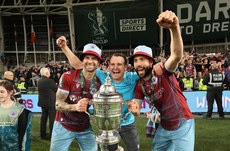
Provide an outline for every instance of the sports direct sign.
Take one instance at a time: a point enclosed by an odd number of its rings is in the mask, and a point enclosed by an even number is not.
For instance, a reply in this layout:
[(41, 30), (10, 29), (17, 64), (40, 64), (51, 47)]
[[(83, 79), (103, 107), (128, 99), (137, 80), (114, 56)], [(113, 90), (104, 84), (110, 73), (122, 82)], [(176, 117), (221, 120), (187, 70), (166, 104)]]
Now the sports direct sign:
[(146, 18), (136, 18), (132, 19), (121, 19), (120, 22), (120, 32), (133, 32), (142, 31), (146, 31)]

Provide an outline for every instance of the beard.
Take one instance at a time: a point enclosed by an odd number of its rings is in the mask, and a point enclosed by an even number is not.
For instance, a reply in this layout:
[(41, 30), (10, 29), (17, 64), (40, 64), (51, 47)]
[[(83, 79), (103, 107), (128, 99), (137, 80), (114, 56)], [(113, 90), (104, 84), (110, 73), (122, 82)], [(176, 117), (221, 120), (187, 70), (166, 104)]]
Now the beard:
[(153, 67), (142, 67), (144, 71), (145, 72), (141, 72), (137, 70), (139, 69), (137, 67), (135, 70), (140, 78), (141, 79), (142, 79), (151, 74), (152, 74), (152, 71)]

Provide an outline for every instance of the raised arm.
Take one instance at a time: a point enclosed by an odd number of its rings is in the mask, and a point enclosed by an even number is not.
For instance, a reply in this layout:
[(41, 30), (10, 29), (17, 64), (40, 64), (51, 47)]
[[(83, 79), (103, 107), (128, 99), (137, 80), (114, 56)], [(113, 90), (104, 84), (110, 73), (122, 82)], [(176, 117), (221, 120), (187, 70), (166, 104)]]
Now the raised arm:
[(75, 55), (74, 54), (67, 45), (67, 42), (65, 37), (63, 36), (62, 36), (58, 38), (56, 42), (57, 44), (62, 50), (68, 59), (69, 62), (71, 66), (75, 68), (75, 69), (79, 69), (83, 68), (83, 64), (79, 58)]
[(178, 18), (175, 14), (174, 12), (170, 11), (167, 10), (167, 11), (161, 13), (158, 18), (157, 21), (157, 22), (161, 27), (166, 28), (170, 30), (171, 39), (170, 52), (171, 52), (170, 56), (166, 62), (165, 63), (165, 67), (169, 70), (174, 72), (177, 67), (182, 58), (183, 54), (183, 43), (181, 35), (179, 22)]

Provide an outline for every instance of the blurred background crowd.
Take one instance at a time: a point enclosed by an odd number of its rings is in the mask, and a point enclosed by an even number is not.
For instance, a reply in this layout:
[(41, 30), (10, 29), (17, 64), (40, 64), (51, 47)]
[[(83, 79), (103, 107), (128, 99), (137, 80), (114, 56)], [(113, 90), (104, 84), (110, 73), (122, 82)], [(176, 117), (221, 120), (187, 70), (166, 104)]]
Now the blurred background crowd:
[[(224, 54), (219, 53), (199, 54), (195, 52), (189, 52), (185, 51), (183, 59), (180, 64), (176, 72), (175, 73), (180, 85), (181, 89), (184, 91), (207, 91), (207, 86), (202, 84), (203, 78), (211, 69), (212, 63), (217, 63), (219, 67), (219, 70), (223, 73), (228, 77), (230, 82), (230, 55), (229, 51)], [(41, 77), (40, 72), (41, 67), (46, 67), (50, 68), (51, 78), (58, 84), (59, 79), (64, 72), (74, 69), (69, 65), (68, 61), (62, 61), (57, 64), (47, 63), (41, 64), (36, 67), (32, 65), (32, 66), (24, 64), (16, 68), (15, 64), (7, 63), (7, 70), (13, 72), (15, 77), (14, 81), (16, 85), (21, 91), (23, 93), (37, 93), (37, 83), (40, 77)], [(103, 70), (107, 70), (107, 63), (109, 58), (105, 53), (104, 58), (105, 61), (101, 64), (100, 69)], [(160, 55), (154, 59), (158, 62), (164, 62), (168, 56)], [(129, 63), (127, 67), (127, 72), (135, 70), (133, 68)], [(224, 86), (225, 90), (230, 90), (230, 84)]]

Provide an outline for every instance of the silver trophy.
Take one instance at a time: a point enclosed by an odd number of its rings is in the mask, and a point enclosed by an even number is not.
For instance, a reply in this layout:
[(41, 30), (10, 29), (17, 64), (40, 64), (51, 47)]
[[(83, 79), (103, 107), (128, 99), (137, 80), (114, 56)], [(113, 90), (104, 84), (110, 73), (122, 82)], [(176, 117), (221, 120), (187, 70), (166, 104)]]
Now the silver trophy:
[(120, 136), (118, 131), (117, 130), (120, 126), (122, 106), (123, 98), (121, 94), (117, 93), (115, 87), (111, 84), (111, 80), (108, 73), (107, 77), (106, 78), (105, 84), (100, 87), (99, 91), (95, 94), (93, 96), (92, 102), (94, 106), (94, 121), (96, 126), (99, 130), (96, 135), (96, 139), (97, 143), (104, 146), (116, 144), (120, 141)]

